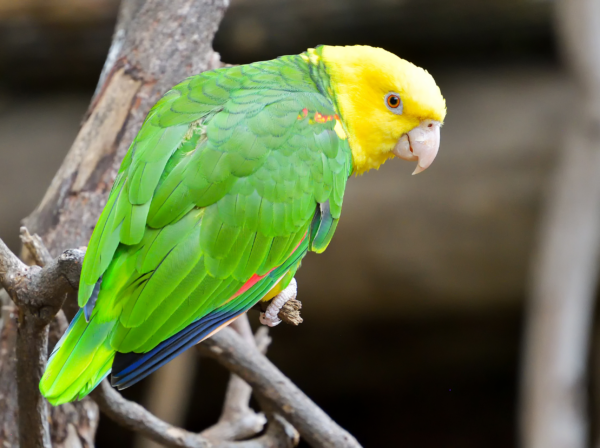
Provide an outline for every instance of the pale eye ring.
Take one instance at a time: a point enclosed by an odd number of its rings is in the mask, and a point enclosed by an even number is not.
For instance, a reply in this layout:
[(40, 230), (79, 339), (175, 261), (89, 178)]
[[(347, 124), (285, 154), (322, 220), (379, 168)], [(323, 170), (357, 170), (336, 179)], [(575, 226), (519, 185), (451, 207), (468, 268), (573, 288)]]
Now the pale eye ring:
[(399, 94), (391, 92), (386, 95), (384, 99), (386, 107), (394, 114), (401, 115), (403, 111), (403, 104)]

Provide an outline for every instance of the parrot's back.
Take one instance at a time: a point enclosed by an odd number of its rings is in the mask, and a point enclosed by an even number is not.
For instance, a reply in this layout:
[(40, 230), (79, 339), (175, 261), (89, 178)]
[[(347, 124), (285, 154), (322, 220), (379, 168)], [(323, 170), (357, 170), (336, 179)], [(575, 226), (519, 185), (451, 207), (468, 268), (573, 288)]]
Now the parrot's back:
[(54, 405), (85, 396), (112, 370), (113, 384), (121, 388), (131, 385), (248, 310), (276, 287), (286, 287), (307, 250), (320, 252), (328, 245), (337, 225), (347, 178), (352, 170), (351, 154), (332, 98), (328, 93), (328, 81), (319, 67), (312, 67), (305, 56), (287, 56), (277, 60), (221, 69), (195, 76), (174, 87), (153, 107), (123, 161), (105, 207), (93, 232), (83, 264), (78, 302), (82, 308), (53, 353), (39, 388)]

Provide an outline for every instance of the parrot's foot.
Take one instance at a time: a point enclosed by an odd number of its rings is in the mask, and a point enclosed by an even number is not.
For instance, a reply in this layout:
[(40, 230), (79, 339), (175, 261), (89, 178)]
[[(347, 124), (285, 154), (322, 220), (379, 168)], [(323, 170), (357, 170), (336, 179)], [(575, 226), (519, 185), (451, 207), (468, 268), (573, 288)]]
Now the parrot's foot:
[(277, 316), (283, 307), (288, 301), (296, 298), (297, 294), (297, 283), (294, 277), (287, 287), (271, 300), (265, 312), (261, 312), (259, 319), (261, 324), (271, 327), (273, 327), (281, 323), (281, 319)]

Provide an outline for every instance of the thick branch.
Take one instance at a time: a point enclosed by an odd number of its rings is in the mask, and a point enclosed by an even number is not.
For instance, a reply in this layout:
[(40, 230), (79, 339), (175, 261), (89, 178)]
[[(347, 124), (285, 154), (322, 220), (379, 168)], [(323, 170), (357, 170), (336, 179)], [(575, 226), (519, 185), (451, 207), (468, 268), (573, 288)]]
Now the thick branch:
[(321, 409), (313, 402), (266, 358), (260, 354), (256, 348), (249, 344), (233, 330), (225, 328), (198, 346), (202, 353), (215, 359), (229, 370), (237, 374), (253, 387), (254, 391), (271, 402), (282, 416), (294, 426), (308, 443), (315, 448), (324, 447), (361, 447), (354, 437), (340, 427)]
[(96, 90), (92, 102), (93, 103), (98, 94), (101, 92), (106, 83), (106, 79), (112, 71), (118, 59), (121, 55), (123, 46), (125, 42), (128, 31), (134, 18), (140, 11), (146, 0), (123, 0), (120, 6), (116, 26), (114, 31), (110, 48), (97, 84)]
[(65, 248), (86, 245), (124, 156), (152, 105), (169, 89), (189, 76), (220, 66), (219, 58), (212, 48), (212, 41), (227, 6), (227, 0), (124, 0), (112, 44), (94, 99), (79, 133), (62, 165), (39, 206), (25, 221), (28, 228), (41, 236), (52, 254), (56, 254)]
[(19, 438), (21, 448), (49, 448), (51, 444), (50, 439), (47, 404), (39, 392), (38, 385), (47, 361), (48, 325), (61, 307), (66, 293), (78, 284), (83, 253), (77, 250), (67, 251), (43, 268), (36, 266), (25, 266), (0, 239), (0, 282), (19, 309), (18, 330), (16, 341), (16, 354), (17, 362), (16, 369), (19, 417)]
[[(34, 261), (36, 265), (42, 267), (52, 263), (53, 259), (42, 240), (37, 234), (31, 235), (26, 227), (22, 226), (20, 230), (20, 237), (24, 250), (21, 256), (25, 259), (30, 259)], [(52, 352), (54, 346), (65, 332), (68, 326), (68, 321), (62, 309), (56, 315), (54, 320), (50, 323), (49, 338), (49, 352)], [(75, 290), (68, 292), (67, 298), (71, 292), (76, 295)], [(64, 308), (66, 300), (62, 307)]]
[(53, 318), (60, 309), (67, 293), (77, 289), (84, 253), (77, 249), (71, 249), (66, 251), (60, 256), (42, 268), (38, 266), (27, 266), (18, 259), (8, 248), (2, 240), (0, 240), (0, 282), (20, 309), (29, 311), (36, 324), (41, 327), (48, 325)]
[(30, 314), (21, 312), (19, 318), (16, 345), (17, 363), (16, 367), (17, 381), (18, 413), (19, 443), (21, 448), (51, 448), (50, 432), (48, 422), (48, 405), (39, 392), (38, 385), (43, 373), (47, 360), (48, 326), (40, 326)]
[(18, 310), (6, 292), (0, 288), (0, 297), (3, 301), (2, 308), (2, 330), (0, 333), (0, 353), (9, 349), (12, 350), (11, 356), (6, 356), (0, 364), (0, 371), (9, 371), (13, 373), (11, 377), (12, 381), (0, 381), (0, 412), (3, 417), (0, 421), (0, 446), (19, 447), (18, 432), (18, 414), (15, 412), (7, 412), (6, 410), (18, 409), (18, 398), (15, 392), (16, 386), (16, 364), (17, 360), (14, 352), (16, 345), (18, 323)]

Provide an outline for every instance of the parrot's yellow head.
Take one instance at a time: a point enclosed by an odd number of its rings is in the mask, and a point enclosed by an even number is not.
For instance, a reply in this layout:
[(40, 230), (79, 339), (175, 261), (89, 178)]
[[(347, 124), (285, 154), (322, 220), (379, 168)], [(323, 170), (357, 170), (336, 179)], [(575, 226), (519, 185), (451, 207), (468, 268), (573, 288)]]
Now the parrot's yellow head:
[(446, 103), (432, 76), (426, 71), (382, 49), (365, 46), (353, 46), (345, 47), (323, 46), (307, 52), (312, 62), (323, 63), (329, 76), (333, 95), (346, 131), (353, 155), (354, 173), (361, 174), (373, 168), (377, 168), (388, 159), (395, 156), (408, 160), (419, 161), (415, 174), (424, 170), (431, 164), (438, 151), (440, 139), (440, 129), (446, 114)]

